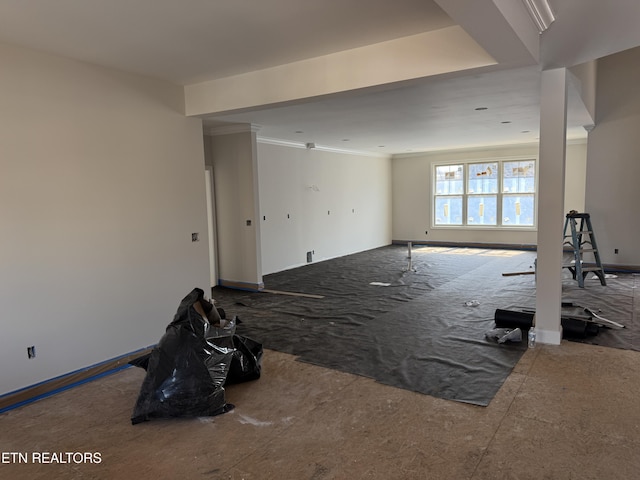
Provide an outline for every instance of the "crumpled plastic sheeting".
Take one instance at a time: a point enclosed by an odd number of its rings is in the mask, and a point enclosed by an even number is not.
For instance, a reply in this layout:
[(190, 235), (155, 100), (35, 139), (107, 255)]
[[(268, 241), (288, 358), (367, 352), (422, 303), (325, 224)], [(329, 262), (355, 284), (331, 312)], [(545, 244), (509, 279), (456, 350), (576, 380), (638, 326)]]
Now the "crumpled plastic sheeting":
[(494, 340), (501, 344), (508, 342), (521, 342), (523, 337), (522, 336), (522, 330), (519, 328), (512, 329), (510, 328), (495, 328), (485, 333), (485, 337), (489, 339)]
[(222, 328), (213, 326), (200, 315), (194, 307), (198, 301), (206, 310), (211, 305), (203, 300), (203, 290), (195, 288), (183, 299), (172, 322), (168, 326), (165, 333), (150, 355), (146, 367), (147, 372), (131, 418), (133, 425), (154, 417), (197, 416), (213, 416), (229, 411), (234, 406), (226, 403), (224, 386), (232, 365), (240, 363), (235, 369), (243, 376), (234, 380), (243, 381), (260, 377), (262, 345), (249, 339), (240, 339), (242, 346), (240, 351), (234, 346), (235, 321)]

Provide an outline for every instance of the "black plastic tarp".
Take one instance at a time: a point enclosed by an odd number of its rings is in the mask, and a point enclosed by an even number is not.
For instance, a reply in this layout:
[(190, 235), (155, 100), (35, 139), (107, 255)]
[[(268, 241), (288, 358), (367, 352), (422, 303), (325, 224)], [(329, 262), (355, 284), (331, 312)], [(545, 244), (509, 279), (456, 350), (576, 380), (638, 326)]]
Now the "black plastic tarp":
[[(514, 278), (501, 276), (500, 271), (523, 270), (533, 264), (534, 256), (528, 253), (516, 256), (495, 256), (492, 251), (485, 254), (457, 254), (456, 250), (433, 257), (422, 248), (414, 248), (413, 265), (416, 271), (407, 271), (406, 247), (391, 246), (312, 264), (267, 276), (264, 281), (275, 291), (316, 295), (311, 297), (270, 293), (257, 293), (218, 288), (212, 294), (224, 304), (232, 305), (244, 323), (237, 328), (253, 338), (260, 338), (265, 348), (296, 355), (300, 361), (372, 378), (381, 383), (440, 397), (480, 405), (488, 404), (527, 348), (526, 342), (502, 345), (485, 340), (485, 333), (492, 328), (494, 306), (515, 302), (507, 290), (512, 283), (533, 282), (533, 276)], [(468, 307), (465, 302), (478, 300), (478, 306)]]
[[(525, 342), (500, 344), (485, 338), (485, 333), (495, 328), (494, 313), (497, 308), (515, 304), (535, 310), (536, 298), (536, 280), (534, 275), (503, 276), (504, 273), (534, 270), (536, 252), (527, 251), (414, 246), (412, 258), (414, 271), (407, 271), (407, 246), (392, 245), (267, 275), (263, 280), (271, 292), (288, 292), (314, 296), (285, 295), (267, 292), (257, 293), (215, 287), (213, 294), (221, 303), (231, 305), (244, 322), (237, 330), (260, 339), (265, 348), (296, 355), (300, 361), (370, 377), (382, 383), (448, 399), (487, 406), (528, 346)], [(605, 317), (627, 325), (624, 329), (602, 329), (598, 335), (573, 336), (572, 340), (640, 351), (640, 329), (632, 306), (640, 301), (640, 275), (619, 274), (617, 278), (607, 278), (607, 286), (602, 286), (598, 280), (585, 279), (585, 288), (580, 288), (565, 268), (563, 284), (563, 300), (590, 307)]]
[[(262, 345), (248, 338), (235, 335), (235, 321), (225, 322), (225, 326), (210, 322), (208, 317), (220, 318), (211, 314), (213, 305), (204, 299), (204, 291), (196, 288), (183, 299), (172, 322), (167, 326), (165, 334), (147, 358), (131, 362), (148, 370), (130, 420), (136, 424), (154, 417), (199, 416), (214, 416), (230, 410), (234, 407), (226, 402), (224, 385), (259, 378), (261, 370)], [(233, 372), (233, 378), (228, 377)]]

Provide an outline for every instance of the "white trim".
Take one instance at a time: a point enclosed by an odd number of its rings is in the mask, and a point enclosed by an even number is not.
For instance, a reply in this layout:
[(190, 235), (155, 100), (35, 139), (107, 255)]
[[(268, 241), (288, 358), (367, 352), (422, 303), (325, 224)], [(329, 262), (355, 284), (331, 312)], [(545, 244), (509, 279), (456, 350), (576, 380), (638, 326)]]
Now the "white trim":
[(215, 187), (213, 173), (213, 167), (210, 165), (205, 165), (206, 184), (207, 216), (207, 225), (209, 236), (209, 253), (210, 279), (211, 287), (217, 286), (218, 271), (217, 267), (218, 263), (217, 248), (217, 234), (216, 229), (217, 223), (215, 205)]
[(214, 136), (234, 134), (241, 133), (255, 133), (259, 131), (261, 127), (260, 125), (252, 124), (232, 124), (228, 125), (213, 127), (205, 131), (205, 135)]
[[(483, 157), (476, 159), (443, 160), (432, 163), (430, 193), (432, 205), (431, 229), (476, 230), (480, 229), (490, 231), (501, 230), (520, 231), (538, 231), (538, 195), (539, 161), (536, 155), (517, 155), (499, 156), (495, 155), (490, 157)], [(468, 194), (469, 165), (480, 163), (494, 163), (498, 163), (498, 183), (499, 188), (497, 193), (486, 195), (495, 195), (498, 202), (497, 208), (498, 220), (502, 217), (502, 201), (504, 197), (519, 194), (534, 196), (534, 225), (525, 225), (503, 224), (500, 220), (496, 225), (484, 224), (469, 224), (467, 208), (468, 204), (468, 197), (473, 194)], [(504, 183), (504, 170), (503, 163), (508, 162), (522, 162), (531, 161), (535, 163), (535, 191), (514, 193), (503, 191)], [(444, 195), (436, 193), (437, 183), (437, 168), (443, 166), (453, 166), (456, 165), (463, 165), (463, 183), (464, 191), (459, 194)], [(462, 208), (463, 224), (437, 224), (435, 210), (437, 197), (461, 197), (463, 202)]]
[(548, 3), (547, 0), (522, 0), (539, 32), (540, 33), (546, 31), (555, 20), (555, 16)]
[(454, 161), (454, 160), (447, 161), (447, 160), (436, 161), (432, 162), (432, 165), (437, 166), (442, 166), (458, 164), (485, 163), (497, 162), (522, 161), (532, 160), (538, 162), (538, 155), (536, 151), (535, 155), (528, 155), (524, 154), (500, 156), (482, 157), (472, 158), (470, 157), (466, 159)]
[(297, 148), (306, 149), (306, 143), (300, 142), (289, 141), (272, 138), (258, 136), (255, 140), (259, 143), (269, 144), (273, 145), (282, 146), (293, 148)]
[[(314, 144), (313, 150), (325, 151), (335, 153), (363, 156), (382, 158), (391, 158), (391, 155), (371, 152), (344, 149), (325, 146), (317, 144)], [(299, 148), (307, 150), (310, 149), (307, 145), (308, 142), (297, 142), (272, 138), (259, 136), (256, 139), (258, 143), (289, 147), (292, 148)]]
[(315, 149), (329, 152), (338, 153), (349, 154), (353, 155), (366, 156), (382, 158), (390, 158), (392, 155), (378, 153), (361, 151), (336, 148), (318, 145), (316, 144)]
[(562, 337), (562, 331), (542, 330), (537, 327), (535, 328), (536, 334), (536, 343), (555, 345), (560, 345)]

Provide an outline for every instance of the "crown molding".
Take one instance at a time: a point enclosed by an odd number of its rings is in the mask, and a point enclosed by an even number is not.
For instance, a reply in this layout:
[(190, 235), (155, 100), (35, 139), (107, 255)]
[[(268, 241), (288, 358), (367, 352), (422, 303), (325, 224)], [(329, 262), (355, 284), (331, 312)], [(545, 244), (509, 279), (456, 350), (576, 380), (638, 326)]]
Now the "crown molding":
[(314, 147), (309, 147), (307, 142), (297, 142), (265, 137), (257, 136), (257, 142), (260, 143), (293, 148), (298, 148), (308, 150), (313, 150), (344, 154), (382, 158), (391, 158), (391, 155), (371, 152), (352, 150), (329, 147), (314, 143)]
[(284, 140), (273, 138), (258, 136), (257, 138), (257, 142), (266, 144), (296, 148), (306, 149), (306, 142), (297, 142)]
[(555, 16), (547, 0), (522, 0), (529, 14), (540, 34), (547, 30), (551, 24), (555, 21)]
[(210, 128), (205, 131), (205, 135), (214, 136), (227, 135), (241, 133), (257, 133), (260, 129), (262, 125), (252, 124), (232, 124), (228, 125), (218, 126)]

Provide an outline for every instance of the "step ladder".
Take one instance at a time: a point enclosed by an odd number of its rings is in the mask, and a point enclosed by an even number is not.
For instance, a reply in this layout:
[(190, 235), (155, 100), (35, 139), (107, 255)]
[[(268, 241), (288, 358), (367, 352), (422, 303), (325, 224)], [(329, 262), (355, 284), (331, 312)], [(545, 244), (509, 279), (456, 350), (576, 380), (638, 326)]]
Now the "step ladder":
[[(571, 272), (574, 279), (578, 281), (579, 287), (584, 288), (584, 279), (589, 272), (593, 272), (600, 280), (601, 284), (605, 286), (606, 282), (604, 269), (602, 265), (599, 252), (597, 246), (594, 232), (591, 224), (590, 215), (587, 213), (579, 213), (572, 211), (567, 213), (564, 228), (564, 241), (563, 246), (568, 245), (572, 248), (574, 255), (574, 263), (563, 265), (563, 268), (568, 268)], [(583, 266), (583, 253), (589, 253), (593, 254), (595, 261), (595, 266)]]

